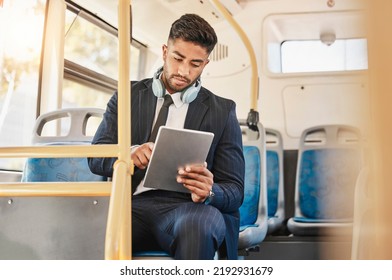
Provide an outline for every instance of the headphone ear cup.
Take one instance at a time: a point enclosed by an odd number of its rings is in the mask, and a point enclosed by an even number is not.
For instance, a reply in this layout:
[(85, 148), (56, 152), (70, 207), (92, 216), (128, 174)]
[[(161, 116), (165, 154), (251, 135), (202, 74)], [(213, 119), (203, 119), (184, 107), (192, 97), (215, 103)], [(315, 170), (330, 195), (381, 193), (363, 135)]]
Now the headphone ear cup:
[(155, 74), (153, 80), (152, 85), (152, 89), (155, 96), (159, 98), (164, 96), (165, 92), (165, 88), (162, 80), (158, 78), (157, 79)]
[(185, 103), (190, 103), (195, 100), (201, 87), (201, 81), (198, 79), (193, 85), (185, 90), (181, 95), (181, 100)]

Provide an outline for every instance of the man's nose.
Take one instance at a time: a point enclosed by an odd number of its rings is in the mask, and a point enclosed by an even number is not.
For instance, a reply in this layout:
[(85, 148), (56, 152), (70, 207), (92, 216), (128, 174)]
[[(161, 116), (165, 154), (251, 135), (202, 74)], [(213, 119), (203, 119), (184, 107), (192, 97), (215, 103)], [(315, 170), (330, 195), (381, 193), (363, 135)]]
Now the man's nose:
[(181, 64), (178, 68), (178, 74), (184, 77), (188, 77), (189, 73), (190, 75), (190, 70), (189, 66), (185, 65), (186, 64)]

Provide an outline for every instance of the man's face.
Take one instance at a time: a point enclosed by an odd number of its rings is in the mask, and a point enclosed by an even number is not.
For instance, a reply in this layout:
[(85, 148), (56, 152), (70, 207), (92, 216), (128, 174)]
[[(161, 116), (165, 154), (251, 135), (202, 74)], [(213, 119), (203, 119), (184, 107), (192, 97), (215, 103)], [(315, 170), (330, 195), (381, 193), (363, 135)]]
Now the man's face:
[(163, 45), (163, 58), (164, 62), (163, 81), (167, 90), (171, 93), (178, 92), (183, 90), (195, 82), (197, 78), (201, 75), (204, 68), (208, 63), (208, 54), (205, 48), (202, 47), (191, 42), (184, 41), (180, 39), (169, 40), (168, 45)]

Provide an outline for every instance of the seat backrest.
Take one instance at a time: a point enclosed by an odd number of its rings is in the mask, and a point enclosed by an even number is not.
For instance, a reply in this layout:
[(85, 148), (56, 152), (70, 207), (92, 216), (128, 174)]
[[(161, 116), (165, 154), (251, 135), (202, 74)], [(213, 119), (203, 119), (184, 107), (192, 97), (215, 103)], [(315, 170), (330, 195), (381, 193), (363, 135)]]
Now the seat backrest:
[(267, 188), (268, 210), (268, 235), (273, 233), (282, 227), (285, 216), (284, 191), (283, 166), (283, 144), (282, 137), (279, 131), (270, 128), (266, 128), (266, 156)]
[[(100, 121), (105, 110), (96, 108), (70, 108), (58, 110), (44, 114), (38, 117), (33, 131), (32, 142), (33, 145), (90, 145), (93, 135), (87, 133), (88, 124), (95, 116)], [(74, 181), (103, 181), (107, 178), (93, 174), (90, 170), (86, 158), (29, 158), (26, 162), (22, 178), (23, 182), (41, 182)], [(47, 128), (55, 131), (50, 135)], [(60, 134), (55, 132), (61, 130)]]
[(262, 160), (260, 156), (260, 151), (258, 147), (250, 145), (244, 145), (243, 150), (245, 161), (245, 175), (244, 196), (244, 200), (242, 205), (240, 209), (240, 217), (241, 215), (240, 223), (241, 227), (251, 226), (255, 224), (257, 220), (259, 213), (259, 201), (262, 194), (260, 193), (261, 177), (261, 170)]
[(345, 125), (328, 125), (313, 127), (305, 130), (302, 134), (300, 141), (297, 170), (295, 198), (295, 216), (313, 219), (319, 219), (342, 220), (352, 219), (353, 211), (353, 199), (355, 183), (362, 164), (362, 151), (360, 147), (361, 137), (359, 129)]
[[(267, 223), (268, 219), (267, 214), (267, 202), (266, 179), (266, 165), (265, 132), (263, 127), (259, 122), (258, 127), (258, 131), (254, 131), (247, 127), (245, 120), (240, 120), (243, 137), (243, 149), (245, 161), (245, 179), (244, 200), (242, 205), (240, 208), (240, 231), (241, 231), (249, 227), (258, 227), (261, 232), (257, 238), (259, 243), (262, 239), (263, 240), (267, 231)], [(242, 243), (240, 233), (240, 244)]]
[[(46, 145), (52, 143), (74, 143), (78, 144), (83, 143), (91, 143), (95, 131), (89, 134), (88, 131), (88, 125), (94, 116), (100, 121), (102, 118), (105, 110), (98, 108), (65, 108), (46, 113), (39, 116), (36, 121), (33, 129), (32, 144), (44, 144)], [(61, 135), (45, 135), (44, 131), (47, 126), (56, 123), (61, 129), (63, 133), (55, 133)], [(59, 130), (57, 126), (56, 131)]]
[(266, 152), (267, 160), (266, 158), (267, 176), (267, 183), (268, 211), (268, 216), (271, 217), (279, 216), (280, 217), (284, 217), (284, 192), (283, 169), (283, 144), (281, 135), (279, 131), (270, 128), (266, 128)]
[(377, 228), (375, 224), (376, 216), (374, 204), (375, 205), (374, 199), (370, 188), (372, 184), (370, 172), (370, 167), (363, 167), (359, 175), (356, 183), (355, 192), (353, 226), (352, 244), (351, 259), (357, 260), (362, 259), (372, 259), (372, 236), (374, 236), (375, 229)]
[[(67, 196), (31, 197), (20, 197), (0, 198), (0, 212), (3, 216), (0, 220), (0, 227), (2, 231), (0, 235), (0, 246), (5, 249), (0, 251), (0, 259), (104, 259), (104, 246), (109, 204), (109, 197), (95, 196)], [(87, 108), (78, 109), (64, 109), (41, 115), (37, 120), (33, 134), (33, 145), (89, 145), (95, 131), (86, 132), (93, 125), (88, 123), (92, 117), (102, 118), (104, 110)], [(89, 170), (86, 158), (31, 158), (26, 161), (23, 181), (33, 182), (84, 181), (99, 181), (107, 179), (93, 174)], [(50, 134), (46, 125), (50, 127), (52, 122), (63, 123), (61, 136)], [(60, 121), (66, 117), (68, 121)]]

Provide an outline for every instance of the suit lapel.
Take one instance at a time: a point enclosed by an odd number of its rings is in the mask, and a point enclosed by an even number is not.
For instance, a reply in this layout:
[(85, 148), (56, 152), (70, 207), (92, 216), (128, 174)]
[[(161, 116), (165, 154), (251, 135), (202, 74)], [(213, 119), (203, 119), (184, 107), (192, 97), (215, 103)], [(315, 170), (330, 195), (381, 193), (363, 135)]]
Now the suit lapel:
[(199, 130), (201, 126), (202, 121), (209, 107), (207, 104), (208, 96), (201, 91), (193, 102), (190, 103), (188, 109), (184, 125), (184, 128), (188, 129)]
[(132, 114), (133, 119), (133, 123), (137, 123), (137, 127), (136, 127), (135, 131), (138, 135), (133, 135), (134, 139), (136, 140), (135, 143), (143, 143), (147, 142), (152, 128), (153, 118), (154, 118), (155, 110), (157, 99), (153, 93), (150, 85), (146, 88), (139, 91), (134, 95), (133, 95), (136, 100), (132, 103), (136, 105), (133, 109), (134, 114)]

